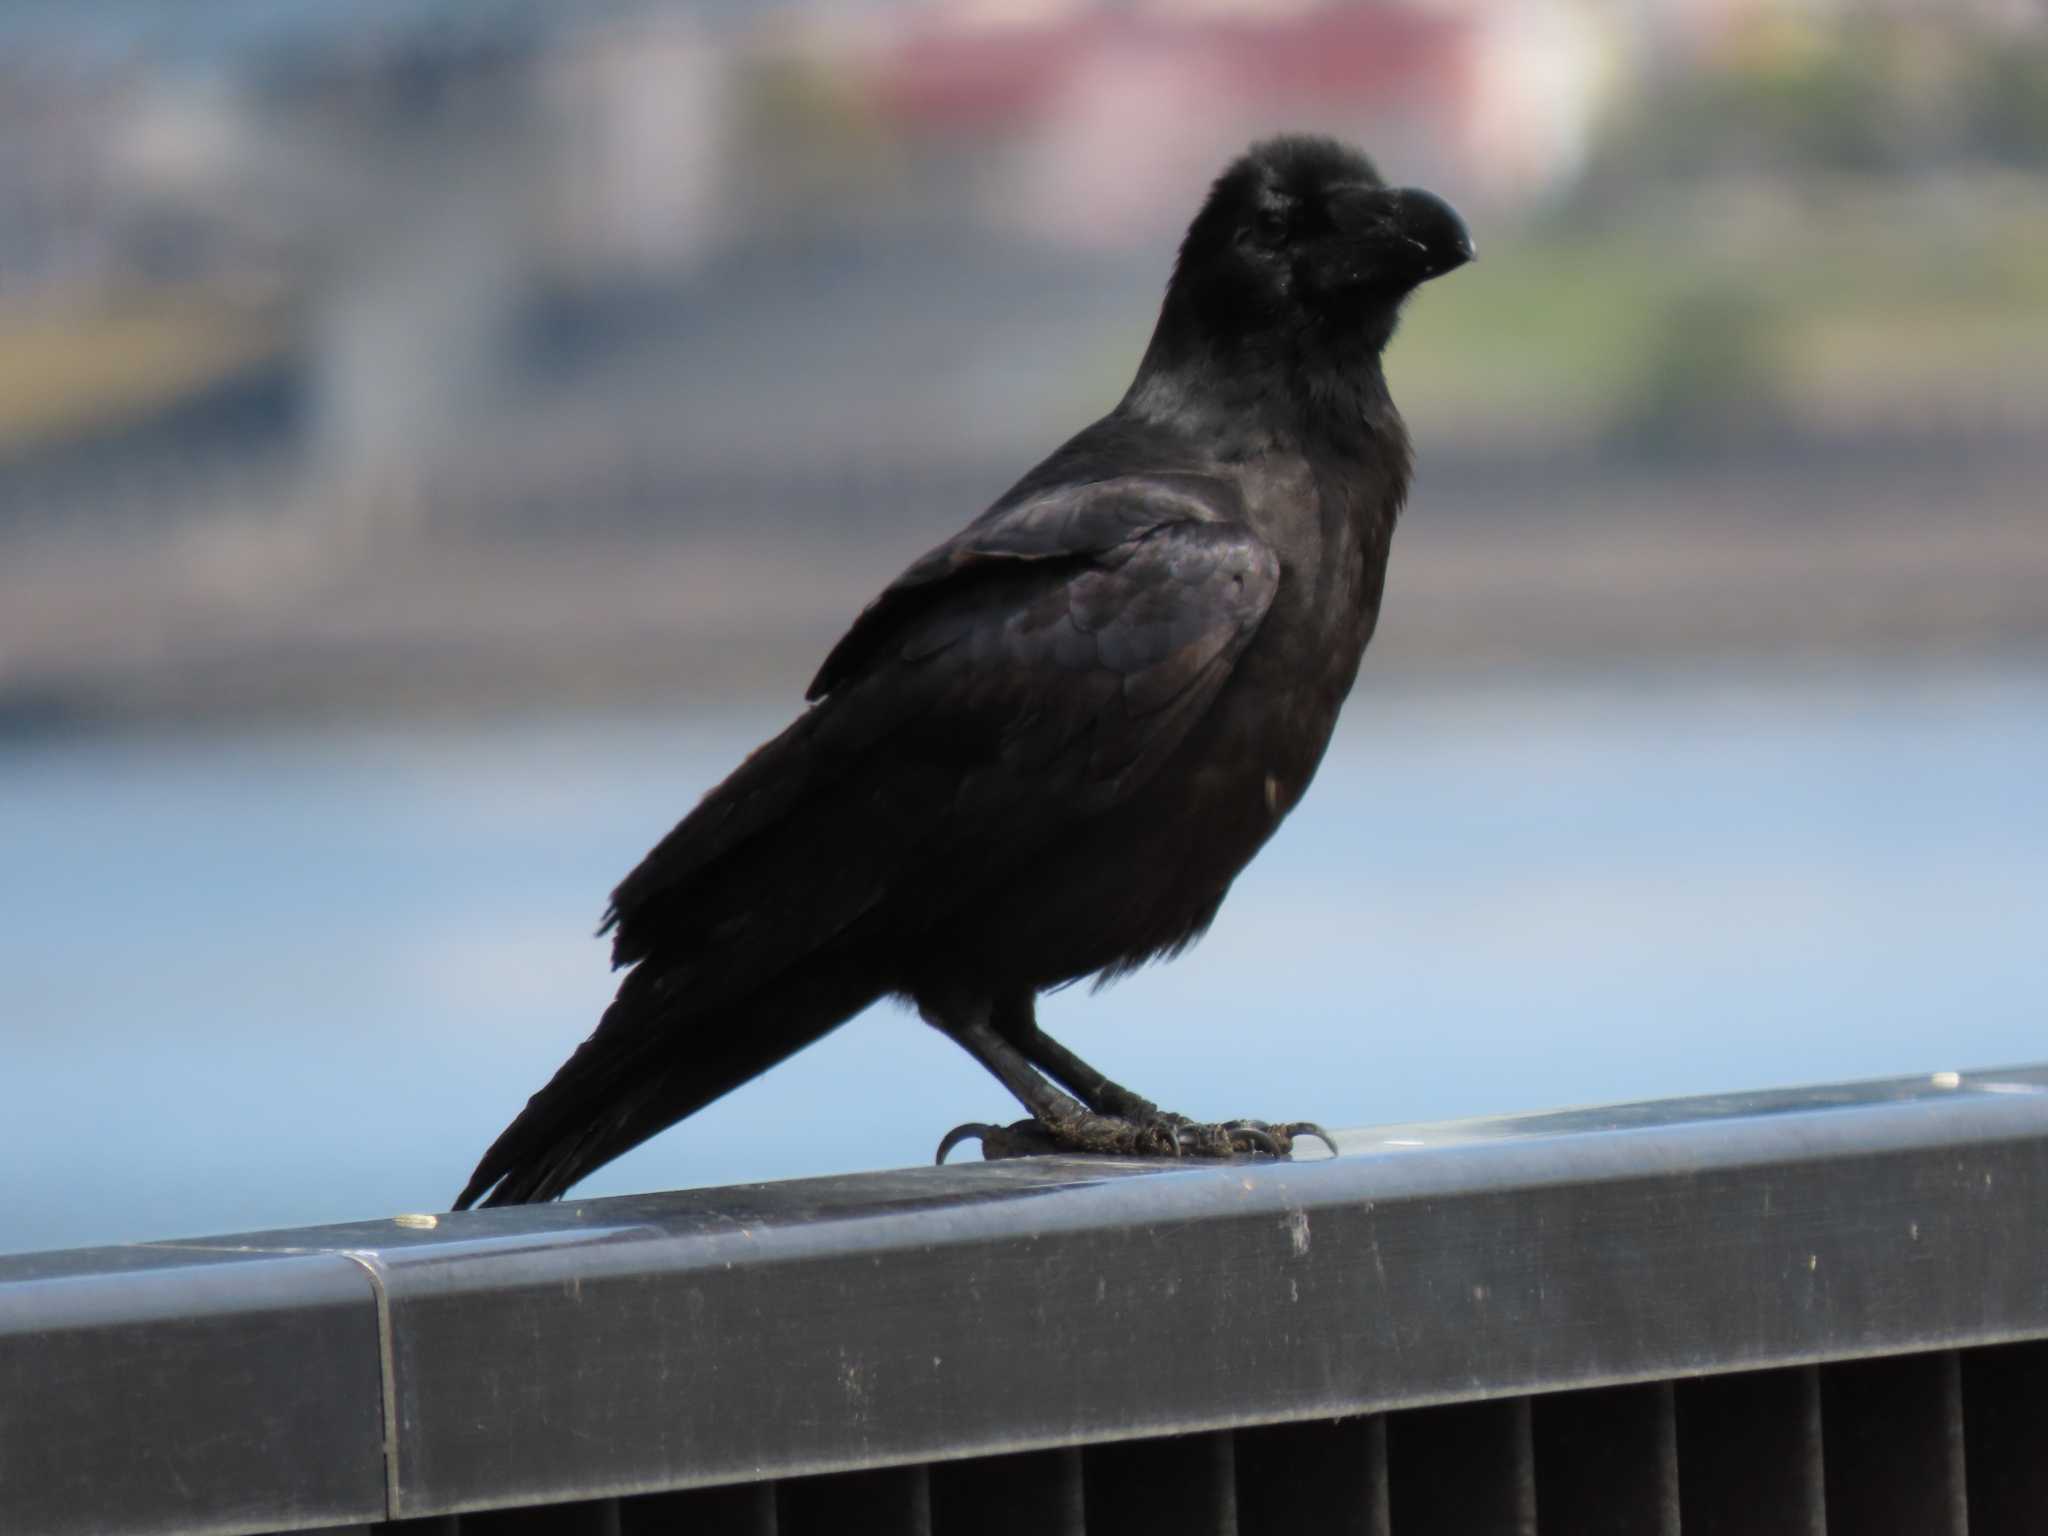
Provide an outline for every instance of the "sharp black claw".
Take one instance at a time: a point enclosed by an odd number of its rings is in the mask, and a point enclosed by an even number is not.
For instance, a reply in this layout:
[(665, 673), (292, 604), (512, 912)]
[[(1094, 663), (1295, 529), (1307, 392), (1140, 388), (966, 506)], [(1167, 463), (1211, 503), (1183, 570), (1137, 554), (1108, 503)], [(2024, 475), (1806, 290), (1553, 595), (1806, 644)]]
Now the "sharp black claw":
[(951, 1151), (963, 1142), (970, 1140), (983, 1140), (997, 1133), (999, 1128), (987, 1124), (970, 1122), (955, 1127), (942, 1138), (935, 1156), (935, 1164), (944, 1165)]
[(1229, 1134), (1234, 1143), (1241, 1141), (1251, 1150), (1255, 1150), (1276, 1158), (1287, 1156), (1278, 1139), (1265, 1127), (1245, 1123), (1228, 1125), (1224, 1128)]
[(1332, 1135), (1314, 1122), (1296, 1122), (1282, 1127), (1289, 1138), (1296, 1139), (1304, 1137), (1311, 1137), (1323, 1143), (1333, 1158), (1342, 1155)]

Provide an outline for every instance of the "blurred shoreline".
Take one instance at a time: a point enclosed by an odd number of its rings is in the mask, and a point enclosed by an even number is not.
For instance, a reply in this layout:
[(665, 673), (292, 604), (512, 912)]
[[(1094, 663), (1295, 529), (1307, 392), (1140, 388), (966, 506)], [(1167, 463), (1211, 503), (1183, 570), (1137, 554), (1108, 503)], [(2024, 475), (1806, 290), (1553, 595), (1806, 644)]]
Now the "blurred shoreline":
[[(632, 515), (594, 507), (582, 529), (550, 521), (523, 536), (509, 517), (482, 529), (441, 516), (308, 520), (257, 508), (121, 538), (16, 537), (0, 575), (0, 733), (464, 715), (628, 705), (687, 708), (763, 694), (796, 701), (819, 658), (874, 590), (999, 492), (1012, 470), (956, 466), (932, 478), (753, 486), (743, 498), (642, 486)], [(1369, 675), (1588, 668), (1655, 662), (1997, 657), (2038, 652), (2048, 634), (2048, 520), (2041, 508), (2042, 455), (2025, 440), (1954, 441), (1939, 449), (1873, 437), (1636, 463), (1605, 457), (1424, 455), (1400, 537)]]
[(1310, 1), (1300, 5), (713, 6), (468, 3), (152, 9), (93, 0), (13, 19), (0, 92), (0, 732), (394, 718), (797, 698), (823, 651), (880, 586), (1116, 397), (1145, 343), (1177, 238), (1209, 179), (1249, 140), (1281, 129), (1331, 132), (1368, 146), (1389, 177), (1446, 195), (1475, 229), (1484, 258), (1411, 306), (1386, 361), (1421, 458), (1370, 675), (1512, 674), (1705, 659), (1766, 671), (1821, 657), (1886, 663), (2043, 653), (2048, 612), (2048, 26), (2038, 11), (1997, 4), (1824, 8), (1789, 0)]

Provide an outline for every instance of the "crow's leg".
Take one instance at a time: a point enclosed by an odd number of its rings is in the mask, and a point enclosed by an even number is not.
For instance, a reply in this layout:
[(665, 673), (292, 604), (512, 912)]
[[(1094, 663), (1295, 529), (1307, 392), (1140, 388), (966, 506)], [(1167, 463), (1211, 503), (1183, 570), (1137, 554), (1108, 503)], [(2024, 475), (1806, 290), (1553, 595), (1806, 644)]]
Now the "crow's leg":
[(949, 1132), (938, 1150), (939, 1162), (962, 1140), (980, 1138), (987, 1156), (1011, 1156), (1060, 1150), (1162, 1156), (1177, 1156), (1174, 1127), (1155, 1111), (1147, 1121), (1097, 1113), (1047, 1080), (1012, 1041), (992, 1023), (993, 1009), (985, 1005), (924, 1011), (926, 1018), (955, 1041), (1002, 1083), (1032, 1115), (1033, 1119), (1008, 1128), (969, 1123)]
[(1163, 1120), (1179, 1129), (1182, 1150), (1222, 1155), (1255, 1151), (1277, 1156), (1290, 1155), (1295, 1137), (1308, 1136), (1321, 1140), (1334, 1156), (1337, 1146), (1322, 1128), (1308, 1121), (1274, 1125), (1250, 1118), (1204, 1126), (1176, 1113), (1162, 1112), (1156, 1104), (1111, 1079), (1049, 1035), (1035, 1021), (1035, 997), (1026, 994), (1020, 1006), (1014, 1000), (998, 1007), (997, 1021), (1006, 1037), (1017, 1043), (1029, 1061), (1067, 1086), (1097, 1114), (1144, 1122)]
[(1033, 1023), (1029, 1035), (1020, 1043), (1023, 1054), (1034, 1065), (1070, 1088), (1090, 1109), (1098, 1113), (1129, 1119), (1156, 1119), (1163, 1115), (1155, 1103), (1120, 1085), (1073, 1053)]
[[(1306, 1122), (1275, 1126), (1249, 1119), (1207, 1125), (1159, 1109), (1153, 1102), (1115, 1083), (1037, 1027), (1032, 994), (1002, 999), (994, 1008), (926, 1016), (970, 1052), (1029, 1109), (1035, 1119), (1008, 1127), (966, 1125), (948, 1134), (939, 1151), (940, 1161), (962, 1140), (979, 1137), (988, 1159), (1063, 1150), (1163, 1156), (1228, 1156), (1249, 1153), (1288, 1157), (1295, 1136), (1315, 1136), (1337, 1150), (1320, 1128)], [(1040, 1071), (1050, 1074), (1078, 1094), (1079, 1102), (1045, 1080)]]

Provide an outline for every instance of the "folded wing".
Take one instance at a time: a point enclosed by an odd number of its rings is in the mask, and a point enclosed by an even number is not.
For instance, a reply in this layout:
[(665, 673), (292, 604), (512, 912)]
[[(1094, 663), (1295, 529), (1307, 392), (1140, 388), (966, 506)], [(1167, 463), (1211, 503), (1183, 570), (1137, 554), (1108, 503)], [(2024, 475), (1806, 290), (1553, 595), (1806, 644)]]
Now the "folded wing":
[[(1278, 558), (1240, 522), (1229, 485), (1192, 476), (1099, 481), (999, 509), (914, 564), (864, 613), (828, 659), (812, 688), (815, 706), (710, 794), (615, 891), (611, 916), (618, 962), (729, 946), (746, 933), (763, 946), (759, 964), (783, 963), (860, 925), (878, 926), (897, 882), (916, 876), (949, 898), (1000, 874), (1009, 849), (1112, 808), (1146, 781), (1206, 710), (1267, 612), (1280, 579)], [(905, 899), (892, 908), (906, 920), (924, 903)]]

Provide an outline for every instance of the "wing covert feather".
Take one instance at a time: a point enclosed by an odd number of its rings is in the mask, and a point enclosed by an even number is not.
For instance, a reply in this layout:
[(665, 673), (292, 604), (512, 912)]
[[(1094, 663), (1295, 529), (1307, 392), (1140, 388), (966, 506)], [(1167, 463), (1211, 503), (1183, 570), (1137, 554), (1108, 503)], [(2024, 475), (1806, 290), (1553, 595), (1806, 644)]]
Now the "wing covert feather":
[(1240, 525), (1172, 522), (1083, 563), (1021, 568), (939, 602), (904, 628), (894, 650), (894, 666), (874, 666), (850, 695), (858, 699), (869, 681), (920, 699), (919, 720), (952, 738), (959, 766), (987, 791), (1012, 768), (1020, 774), (1002, 793), (1019, 811), (1062, 816), (1095, 814), (1116, 802), (1173, 750), (1205, 710), (1271, 605), (1280, 578), (1277, 556)]
[(1040, 842), (1132, 795), (1183, 741), (1211, 704), (1269, 609), (1281, 578), (1278, 557), (1241, 524), (1208, 519), (1146, 520), (1102, 506), (1097, 519), (1130, 518), (1141, 530), (1099, 550), (1011, 557), (983, 549), (954, 563), (952, 577), (918, 581), (917, 601), (871, 630), (859, 668), (848, 670), (825, 699), (754, 756), (665, 839), (614, 893), (615, 960), (740, 947), (757, 967), (789, 963), (853, 930), (912, 928), (969, 893), (965, 884), (998, 880)]
[(1104, 555), (1168, 523), (1240, 523), (1244, 511), (1240, 494), (1233, 483), (1194, 473), (1164, 473), (1112, 478), (1056, 487), (1015, 499), (1005, 498), (958, 534), (920, 557), (870, 603), (824, 661), (806, 696), (815, 701), (848, 682), (886, 643), (887, 636), (932, 601), (936, 592), (989, 571), (1022, 564)]

